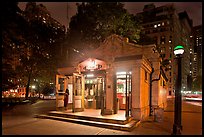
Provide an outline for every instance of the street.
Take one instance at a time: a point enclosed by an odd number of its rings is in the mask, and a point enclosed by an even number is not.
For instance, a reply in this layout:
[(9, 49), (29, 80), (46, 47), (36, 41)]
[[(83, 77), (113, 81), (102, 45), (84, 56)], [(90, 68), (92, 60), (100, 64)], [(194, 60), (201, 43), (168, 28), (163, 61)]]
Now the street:
[[(130, 132), (124, 131), (114, 130), (103, 128), (83, 125), (72, 123), (60, 121), (47, 119), (41, 119), (33, 118), (34, 114), (40, 114), (48, 112), (50, 110), (55, 110), (55, 100), (41, 100), (34, 104), (28, 104), (16, 106), (11, 110), (2, 112), (2, 134), (5, 135), (171, 135), (172, 131), (174, 114), (173, 107), (173, 100), (169, 99), (167, 108), (164, 112), (164, 118), (162, 122), (154, 122), (153, 117), (141, 122), (141, 124)], [(183, 125), (182, 135), (202, 135), (202, 106), (199, 105), (203, 102), (193, 104), (192, 102), (184, 102), (183, 100), (182, 107), (182, 127)]]

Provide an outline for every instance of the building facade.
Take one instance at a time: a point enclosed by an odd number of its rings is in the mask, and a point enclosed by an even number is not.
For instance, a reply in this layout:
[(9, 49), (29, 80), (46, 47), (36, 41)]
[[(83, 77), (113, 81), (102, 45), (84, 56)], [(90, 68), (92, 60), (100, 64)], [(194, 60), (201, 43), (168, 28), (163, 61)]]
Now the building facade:
[(182, 12), (181, 12), (177, 15), (179, 15), (180, 26), (181, 30), (180, 28), (181, 37), (179, 37), (179, 43), (184, 46), (184, 51), (185, 51), (183, 55), (182, 64), (182, 87), (181, 87), (183, 91), (190, 90), (191, 88), (191, 81), (189, 81), (189, 77), (190, 79), (192, 74), (191, 68), (192, 70), (191, 66), (192, 54), (193, 44), (190, 37), (191, 36), (191, 32), (193, 27), (192, 21), (189, 17), (186, 11)]
[(190, 66), (189, 68), (190, 60), (190, 45), (191, 47), (190, 38), (190, 33), (192, 25), (192, 21), (189, 18), (186, 12), (178, 14), (173, 4), (168, 4), (163, 6), (157, 7), (156, 8), (154, 4), (149, 4), (144, 6), (143, 12), (136, 14), (136, 16), (142, 19), (143, 33), (150, 37), (154, 39), (157, 48), (163, 59), (168, 59), (170, 63), (167, 70), (165, 71), (166, 75), (168, 78), (168, 93), (169, 95), (173, 95), (175, 82), (177, 73), (177, 65), (174, 56), (173, 50), (176, 45), (183, 45), (185, 49), (185, 52), (183, 56), (182, 79), (182, 89), (186, 87), (187, 87), (187, 76), (189, 75), (190, 71)]
[(193, 27), (192, 34), (192, 40), (194, 44), (193, 51), (194, 55), (193, 53), (193, 62), (192, 60), (193, 66), (193, 79), (197, 78), (198, 75), (202, 75), (202, 25), (197, 26)]
[[(72, 112), (83, 111), (86, 109), (101, 109), (101, 115), (110, 115), (118, 113), (118, 110), (125, 110), (125, 118), (133, 117), (133, 118), (142, 120), (148, 117), (150, 113), (150, 108), (159, 107), (165, 108), (167, 99), (167, 80), (163, 72), (160, 68), (160, 58), (158, 52), (154, 52), (155, 45), (147, 45), (143, 46), (130, 43), (123, 38), (117, 35), (111, 35), (97, 49), (88, 51), (83, 58), (75, 58), (72, 62), (72, 66), (61, 68), (58, 69), (58, 75), (56, 75), (56, 93), (57, 108), (63, 107), (63, 94), (67, 88), (70, 92), (69, 97), (69, 103), (71, 106)], [(159, 79), (153, 82), (152, 79)], [(154, 67), (154, 74), (153, 72)]]

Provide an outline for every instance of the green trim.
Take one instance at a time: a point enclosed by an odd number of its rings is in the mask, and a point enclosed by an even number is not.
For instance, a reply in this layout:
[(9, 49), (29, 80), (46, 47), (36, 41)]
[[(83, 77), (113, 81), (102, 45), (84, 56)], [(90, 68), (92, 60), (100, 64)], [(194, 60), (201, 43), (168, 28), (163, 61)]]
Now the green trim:
[(174, 50), (183, 49), (185, 48), (181, 45), (177, 45), (174, 49)]

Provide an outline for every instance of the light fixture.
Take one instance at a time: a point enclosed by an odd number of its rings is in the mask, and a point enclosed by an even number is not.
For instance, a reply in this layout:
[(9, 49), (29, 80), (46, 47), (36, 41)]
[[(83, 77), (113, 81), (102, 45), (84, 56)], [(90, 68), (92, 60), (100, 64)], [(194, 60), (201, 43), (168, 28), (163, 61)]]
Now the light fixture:
[(96, 64), (95, 60), (91, 59), (87, 64), (87, 67), (86, 68), (90, 70), (92, 70), (96, 69)]
[(177, 55), (182, 55), (184, 52), (184, 47), (180, 45), (177, 45), (174, 49), (174, 54)]
[(116, 72), (116, 75), (125, 75), (127, 73), (125, 72)]
[(86, 77), (94, 77), (94, 74), (87, 74)]

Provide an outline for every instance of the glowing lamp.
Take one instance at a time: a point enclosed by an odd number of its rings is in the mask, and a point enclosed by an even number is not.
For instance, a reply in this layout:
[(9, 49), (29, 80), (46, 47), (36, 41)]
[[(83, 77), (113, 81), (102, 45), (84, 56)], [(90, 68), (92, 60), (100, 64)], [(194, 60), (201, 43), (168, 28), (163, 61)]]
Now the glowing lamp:
[(184, 52), (184, 47), (180, 45), (177, 45), (174, 49), (174, 54), (177, 55), (182, 55)]

